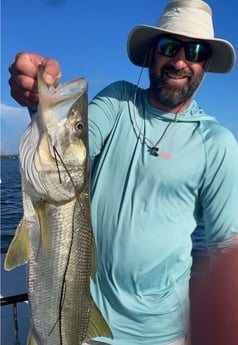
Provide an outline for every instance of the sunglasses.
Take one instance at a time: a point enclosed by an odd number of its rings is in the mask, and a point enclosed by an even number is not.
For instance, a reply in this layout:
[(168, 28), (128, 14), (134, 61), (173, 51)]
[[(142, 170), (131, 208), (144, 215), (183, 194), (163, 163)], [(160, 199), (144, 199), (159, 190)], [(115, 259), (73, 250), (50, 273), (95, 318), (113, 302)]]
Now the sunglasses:
[(210, 57), (211, 53), (211, 51), (209, 45), (203, 42), (184, 42), (177, 39), (168, 37), (163, 37), (163, 36), (159, 38), (157, 45), (157, 49), (158, 53), (166, 57), (172, 57), (176, 56), (180, 49), (183, 47), (185, 54), (186, 59), (191, 62), (202, 62), (206, 60)]

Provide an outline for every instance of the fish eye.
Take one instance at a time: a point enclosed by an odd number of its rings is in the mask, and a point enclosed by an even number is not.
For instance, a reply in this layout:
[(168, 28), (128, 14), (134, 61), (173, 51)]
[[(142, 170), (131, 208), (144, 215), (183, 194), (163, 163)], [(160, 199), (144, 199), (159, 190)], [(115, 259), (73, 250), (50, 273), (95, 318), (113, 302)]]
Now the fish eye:
[(82, 132), (84, 130), (85, 126), (83, 122), (81, 121), (79, 121), (75, 123), (75, 129), (80, 132)]

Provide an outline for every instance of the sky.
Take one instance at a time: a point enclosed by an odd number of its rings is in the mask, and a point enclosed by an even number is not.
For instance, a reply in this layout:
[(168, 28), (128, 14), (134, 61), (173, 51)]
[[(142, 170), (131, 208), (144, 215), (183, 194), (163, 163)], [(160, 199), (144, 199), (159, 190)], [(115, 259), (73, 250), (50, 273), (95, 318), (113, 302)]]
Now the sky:
[[(72, 79), (82, 76), (87, 79), (89, 86), (89, 100), (104, 87), (115, 80), (127, 80), (136, 84), (140, 73), (140, 68), (132, 64), (127, 55), (126, 47), (128, 34), (133, 27), (140, 24), (154, 25), (157, 21), (167, 3), (167, 0), (137, 0), (132, 1), (124, 0), (117, 1), (107, 0), (33, 0), (1, 0), (1, 97), (0, 101), (1, 111), (1, 154), (17, 154), (20, 137), (29, 122), (29, 116), (26, 108), (20, 106), (10, 95), (8, 66), (13, 62), (16, 54), (21, 51), (27, 51), (41, 54), (45, 57), (52, 57), (59, 60), (62, 70), (62, 82), (66, 82)], [(199, 104), (208, 114), (216, 117), (218, 121), (226, 126), (238, 137), (238, 61), (233, 70), (227, 74), (208, 73), (202, 85), (196, 93), (195, 98)], [(207, 0), (213, 10), (213, 17), (216, 37), (230, 40), (238, 52), (238, 32), (237, 28), (238, 14), (238, 0), (221, 1), (215, 0)], [(148, 88), (148, 73), (145, 68), (140, 86)]]

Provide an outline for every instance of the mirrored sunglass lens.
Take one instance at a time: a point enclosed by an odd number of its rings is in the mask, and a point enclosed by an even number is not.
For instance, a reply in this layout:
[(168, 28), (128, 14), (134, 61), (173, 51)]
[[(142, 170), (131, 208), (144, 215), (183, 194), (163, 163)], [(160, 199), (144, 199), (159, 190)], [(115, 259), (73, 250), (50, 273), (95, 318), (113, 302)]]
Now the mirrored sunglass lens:
[(202, 44), (198, 43), (188, 43), (186, 44), (185, 53), (186, 57), (189, 61), (200, 62), (205, 60), (208, 56), (208, 50), (206, 46)]
[(181, 46), (179, 42), (164, 38), (161, 38), (158, 43), (157, 47), (158, 51), (160, 54), (168, 57), (172, 57), (176, 55), (178, 52)]

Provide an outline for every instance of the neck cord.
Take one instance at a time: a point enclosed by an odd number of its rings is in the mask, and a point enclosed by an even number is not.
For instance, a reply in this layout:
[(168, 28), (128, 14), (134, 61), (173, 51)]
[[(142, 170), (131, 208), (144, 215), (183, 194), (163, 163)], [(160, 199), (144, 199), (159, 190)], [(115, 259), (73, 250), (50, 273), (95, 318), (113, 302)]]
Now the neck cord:
[[(173, 128), (177, 121), (178, 115), (176, 112), (175, 116), (174, 121), (168, 123), (159, 139), (154, 143), (146, 136), (142, 133), (142, 131), (143, 121), (140, 127), (139, 126), (136, 119), (136, 114), (135, 110), (136, 106), (136, 102), (138, 86), (141, 79), (142, 74), (143, 70), (143, 66), (140, 72), (139, 77), (137, 82), (133, 100), (133, 117), (134, 123), (138, 133), (137, 134), (138, 138), (142, 138), (145, 142), (150, 151), (151, 154), (155, 156), (159, 156), (159, 146), (158, 146), (172, 128)], [(144, 115), (144, 124), (145, 122), (145, 113)]]

